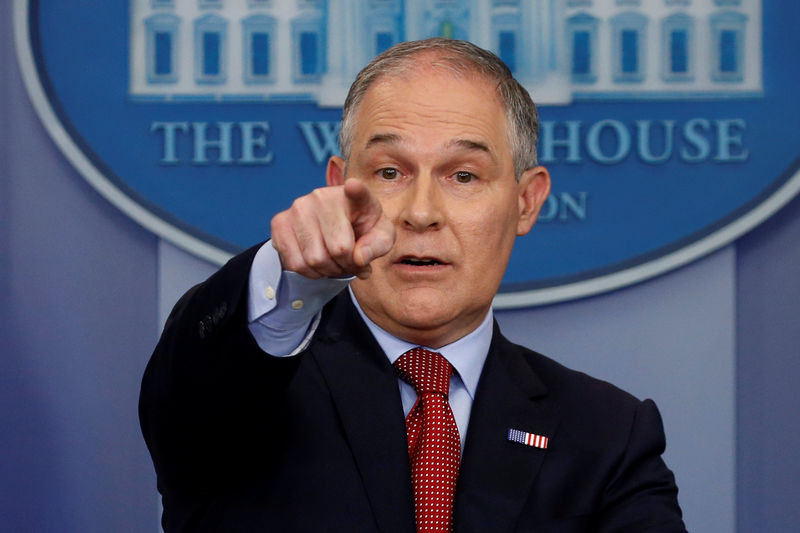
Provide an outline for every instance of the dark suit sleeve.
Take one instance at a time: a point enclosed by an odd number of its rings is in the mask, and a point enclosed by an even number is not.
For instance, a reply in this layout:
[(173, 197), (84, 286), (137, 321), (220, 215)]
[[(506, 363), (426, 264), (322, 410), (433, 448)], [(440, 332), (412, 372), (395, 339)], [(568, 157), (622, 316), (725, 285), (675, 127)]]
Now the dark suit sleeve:
[(261, 351), (247, 329), (246, 295), (250, 265), (257, 247), (236, 257), (205, 282), (190, 289), (176, 304), (144, 373), (139, 404), (141, 428), (156, 469), (159, 490), (164, 498), (164, 523), (168, 531), (191, 530), (191, 520), (215, 492), (259, 474), (267, 467), (271, 449), (276, 437), (270, 429), (277, 426), (282, 395), (298, 364), (299, 358), (272, 358)]
[(636, 410), (626, 449), (603, 496), (604, 503), (597, 530), (602, 533), (669, 533), (686, 532), (677, 499), (678, 490), (672, 473), (660, 458), (665, 449), (665, 439), (661, 417), (654, 402), (646, 400), (641, 402)]

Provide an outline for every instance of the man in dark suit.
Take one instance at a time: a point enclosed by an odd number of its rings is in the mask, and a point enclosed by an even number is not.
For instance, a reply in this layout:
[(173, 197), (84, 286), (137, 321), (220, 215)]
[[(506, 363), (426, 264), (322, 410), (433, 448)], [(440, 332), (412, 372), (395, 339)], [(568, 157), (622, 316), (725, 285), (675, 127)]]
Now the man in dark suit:
[[(357, 77), (345, 103), (340, 141), (342, 156), (330, 158), (326, 187), (313, 191), (273, 218), (271, 240), (234, 258), (213, 277), (189, 291), (175, 306), (144, 376), (140, 406), (143, 431), (154, 461), (164, 502), (164, 531), (291, 531), (658, 532), (684, 532), (673, 476), (660, 458), (665, 445), (660, 417), (652, 401), (642, 402), (608, 384), (569, 369), (503, 338), (492, 318), (491, 303), (501, 281), (515, 238), (529, 232), (551, 188), (547, 170), (536, 164), (537, 113), (529, 96), (495, 55), (464, 42), (438, 39), (397, 45), (374, 60)], [(443, 386), (438, 389), (413, 373), (425, 365), (444, 369)]]

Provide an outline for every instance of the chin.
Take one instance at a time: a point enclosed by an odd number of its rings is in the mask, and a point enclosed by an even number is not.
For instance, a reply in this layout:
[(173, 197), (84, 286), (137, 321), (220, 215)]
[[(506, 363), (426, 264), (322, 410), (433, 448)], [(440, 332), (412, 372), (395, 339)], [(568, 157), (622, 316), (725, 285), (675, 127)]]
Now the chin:
[(423, 330), (433, 329), (442, 326), (454, 318), (454, 313), (453, 309), (457, 307), (456, 302), (443, 292), (429, 289), (415, 289), (412, 294), (404, 294), (396, 299), (393, 306), (397, 311), (396, 316), (403, 317), (397, 321), (403, 323), (406, 327)]

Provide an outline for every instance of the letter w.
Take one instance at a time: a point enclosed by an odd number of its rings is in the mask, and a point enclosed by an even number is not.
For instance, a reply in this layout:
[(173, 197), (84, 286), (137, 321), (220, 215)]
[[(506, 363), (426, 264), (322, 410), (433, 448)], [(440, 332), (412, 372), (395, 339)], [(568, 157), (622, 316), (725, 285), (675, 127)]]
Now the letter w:
[(312, 155), (317, 164), (323, 164), (331, 155), (339, 155), (338, 138), (341, 122), (333, 122), (325, 121), (313, 122), (303, 121), (298, 124), (312, 153)]

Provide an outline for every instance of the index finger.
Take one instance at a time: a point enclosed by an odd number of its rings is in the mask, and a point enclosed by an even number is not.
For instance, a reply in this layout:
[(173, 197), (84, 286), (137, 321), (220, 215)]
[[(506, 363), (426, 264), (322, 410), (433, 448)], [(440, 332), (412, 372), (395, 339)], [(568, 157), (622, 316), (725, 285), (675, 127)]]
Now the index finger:
[(344, 184), (344, 192), (347, 203), (348, 216), (353, 226), (356, 239), (371, 229), (377, 222), (383, 213), (381, 205), (377, 199), (363, 182), (355, 178), (348, 178)]

